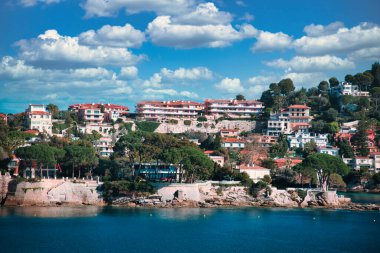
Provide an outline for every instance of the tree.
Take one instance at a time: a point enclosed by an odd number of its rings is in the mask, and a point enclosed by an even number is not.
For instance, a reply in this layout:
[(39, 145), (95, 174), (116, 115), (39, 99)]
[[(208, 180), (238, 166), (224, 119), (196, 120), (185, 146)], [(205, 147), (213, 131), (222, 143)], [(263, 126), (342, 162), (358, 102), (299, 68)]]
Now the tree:
[(344, 140), (339, 140), (337, 143), (338, 148), (339, 146), (339, 152), (340, 156), (342, 156), (346, 158), (354, 158), (354, 152), (351, 145), (350, 145), (346, 139), (342, 139)]
[(318, 153), (319, 154), (314, 154), (309, 156), (302, 162), (301, 166), (301, 170), (305, 170), (312, 169), (316, 174), (318, 179), (319, 185), (322, 191), (327, 191), (328, 189), (331, 175), (335, 173), (343, 176), (349, 173), (349, 169), (347, 166), (341, 159), (331, 155)]
[(353, 76), (349, 74), (345, 76), (345, 82), (351, 83), (352, 84), (355, 80)]
[(236, 100), (240, 101), (245, 100), (246, 100), (244, 96), (242, 94), (238, 94), (237, 96), (236, 94)]
[(329, 83), (326, 81), (321, 81), (318, 86), (318, 89), (322, 92), (327, 92), (329, 88)]
[(59, 116), (59, 109), (57, 105), (53, 104), (51, 104), (51, 103), (47, 105), (46, 108), (52, 115), (52, 118), (57, 119)]
[(353, 136), (351, 141), (352, 143), (356, 148), (356, 153), (361, 156), (367, 156), (369, 155), (368, 140), (367, 127), (367, 123), (365, 119), (359, 121), (358, 128), (356, 134)]
[(282, 80), (278, 83), (278, 87), (279, 86), (281, 90), (281, 94), (286, 95), (287, 95), (291, 92), (295, 90), (295, 87), (292, 80), (289, 78), (287, 78)]
[(372, 64), (371, 72), (373, 77), (372, 87), (374, 88), (375, 87), (380, 87), (380, 63), (378, 62), (374, 62), (376, 63)]
[(331, 174), (329, 181), (329, 185), (332, 187), (337, 188), (344, 188), (346, 187), (346, 183), (343, 180), (342, 176), (336, 173), (332, 173), (334, 174)]
[(274, 104), (274, 100), (272, 95), (272, 91), (271, 90), (267, 90), (263, 92), (261, 96), (260, 101), (264, 103), (265, 108), (272, 108)]
[(311, 141), (305, 144), (304, 147), (304, 156), (306, 157), (317, 152), (317, 145), (314, 140), (311, 140)]
[(278, 142), (271, 147), (269, 152), (271, 157), (274, 158), (278, 157), (280, 158), (284, 157), (288, 149), (288, 145), (286, 140), (286, 136), (281, 135), (278, 140)]
[(65, 160), (67, 164), (71, 166), (72, 170), (72, 178), (74, 178), (75, 174), (75, 169), (78, 169), (78, 177), (82, 176), (81, 175), (81, 168), (83, 167), (88, 168), (97, 164), (97, 162), (96, 153), (94, 149), (95, 148), (78, 145), (73, 144), (65, 147), (66, 154), (65, 155)]
[(333, 134), (333, 135), (339, 132), (340, 129), (339, 126), (338, 122), (329, 122), (331, 123), (327, 124), (327, 129), (326, 129), (327, 131), (326, 132)]
[(331, 77), (329, 80), (330, 87), (335, 87), (339, 85), (339, 82), (337, 78), (335, 77)]
[(338, 115), (338, 111), (332, 108), (328, 109), (327, 111), (323, 112), (323, 119), (328, 122), (330, 122), (335, 121)]
[(353, 84), (359, 86), (360, 90), (365, 91), (367, 91), (369, 86), (372, 84), (374, 78), (373, 77), (371, 73), (367, 72), (363, 73), (358, 73), (354, 76), (354, 80)]
[(8, 155), (10, 157), (12, 156), (12, 152), (19, 147), (24, 145), (26, 140), (34, 136), (34, 135), (19, 131), (11, 131), (6, 127), (2, 130), (4, 131), (0, 136), (0, 145)]

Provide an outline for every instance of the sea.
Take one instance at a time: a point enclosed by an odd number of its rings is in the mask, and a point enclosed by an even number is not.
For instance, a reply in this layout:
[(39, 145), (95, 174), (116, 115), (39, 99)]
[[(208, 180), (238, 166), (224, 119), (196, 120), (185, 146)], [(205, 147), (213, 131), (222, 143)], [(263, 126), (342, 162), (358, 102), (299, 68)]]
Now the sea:
[(170, 209), (152, 209), (113, 207), (89, 207), (0, 207), (0, 252), (47, 252), (51, 253), (62, 252), (191, 252), (199, 253), (208, 252), (227, 252), (231, 253), (248, 252), (265, 252), (288, 253), (319, 252), (323, 253), (334, 252), (344, 253), (349, 252), (380, 252), (380, 211), (358, 211), (315, 209), (255, 208), (218, 208), (208, 209), (192, 208)]

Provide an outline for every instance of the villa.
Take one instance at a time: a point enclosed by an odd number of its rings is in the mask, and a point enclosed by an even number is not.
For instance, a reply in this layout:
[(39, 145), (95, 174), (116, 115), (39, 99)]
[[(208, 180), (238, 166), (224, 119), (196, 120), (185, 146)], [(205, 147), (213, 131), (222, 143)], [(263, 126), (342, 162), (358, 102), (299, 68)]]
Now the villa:
[(44, 105), (30, 104), (28, 108), (27, 110), (26, 108), (26, 127), (29, 129), (33, 130), (38, 130), (39, 132), (48, 134), (50, 137), (52, 134), (52, 117), (51, 113), (47, 111)]
[(223, 116), (226, 116), (234, 118), (248, 118), (252, 116), (252, 115), (256, 115), (262, 113), (264, 109), (263, 103), (256, 100), (235, 100), (237, 99), (225, 100), (222, 99), (218, 100), (206, 99), (204, 105), (205, 109), (205, 113), (212, 116), (216, 118)]

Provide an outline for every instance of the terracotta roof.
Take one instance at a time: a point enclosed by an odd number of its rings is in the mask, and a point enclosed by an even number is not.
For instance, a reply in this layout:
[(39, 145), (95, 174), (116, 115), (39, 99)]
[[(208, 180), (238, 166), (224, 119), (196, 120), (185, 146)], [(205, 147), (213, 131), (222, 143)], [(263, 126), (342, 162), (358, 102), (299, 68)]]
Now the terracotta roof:
[(119, 109), (127, 111), (130, 109), (126, 106), (118, 105), (106, 103), (107, 104), (95, 103), (86, 103), (84, 104), (74, 104), (69, 106), (69, 108), (74, 109), (100, 109), (101, 105), (102, 106), (106, 109)]
[(221, 103), (238, 104), (263, 104), (263, 103), (257, 100), (243, 100), (229, 99), (231, 100), (225, 99), (207, 99), (206, 98), (205, 103)]
[(227, 132), (225, 131), (232, 132), (238, 132), (238, 130), (234, 129), (221, 129), (220, 132)]
[(203, 152), (205, 153), (204, 154), (208, 155), (206, 154), (212, 154), (215, 152), (212, 150), (207, 150)]
[(223, 142), (227, 143), (225, 142), (234, 143), (241, 143), (246, 142), (245, 140), (234, 138), (225, 138), (224, 137)]
[(311, 108), (305, 105), (292, 105), (287, 108), (298, 109), (309, 109)]
[(203, 106), (203, 104), (201, 103), (190, 101), (172, 100), (174, 101), (144, 101), (137, 103), (137, 106), (144, 105), (151, 105), (167, 107), (170, 106), (181, 106), (188, 105)]
[(320, 149), (332, 149), (339, 150), (339, 148), (337, 147), (330, 147), (323, 146), (319, 147), (316, 148)]
[(39, 131), (34, 129), (30, 129), (23, 132), (26, 133), (37, 135), (39, 132)]
[(371, 153), (369, 154), (371, 155), (380, 155), (380, 152), (373, 152)]
[(31, 111), (33, 112), (28, 112), (28, 114), (35, 115), (50, 115), (50, 113), (49, 112), (39, 111)]

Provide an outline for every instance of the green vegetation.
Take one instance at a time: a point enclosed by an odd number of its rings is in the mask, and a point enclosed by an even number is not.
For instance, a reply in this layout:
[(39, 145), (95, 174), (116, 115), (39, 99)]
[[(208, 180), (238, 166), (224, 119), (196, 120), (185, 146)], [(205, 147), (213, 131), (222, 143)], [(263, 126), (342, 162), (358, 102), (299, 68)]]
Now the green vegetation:
[(184, 125), (189, 126), (191, 125), (191, 121), (189, 120), (184, 120)]
[(201, 116), (197, 118), (197, 121), (200, 122), (207, 122), (207, 118), (203, 116)]
[(161, 123), (149, 121), (136, 121), (135, 123), (137, 127), (138, 130), (148, 132), (153, 132), (157, 129), (160, 124)]

